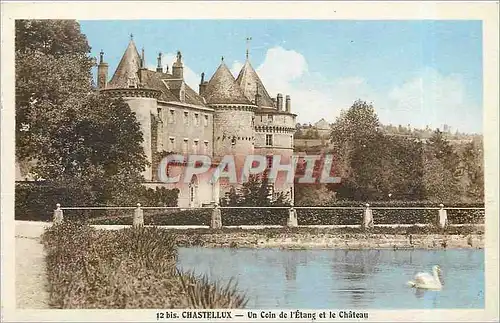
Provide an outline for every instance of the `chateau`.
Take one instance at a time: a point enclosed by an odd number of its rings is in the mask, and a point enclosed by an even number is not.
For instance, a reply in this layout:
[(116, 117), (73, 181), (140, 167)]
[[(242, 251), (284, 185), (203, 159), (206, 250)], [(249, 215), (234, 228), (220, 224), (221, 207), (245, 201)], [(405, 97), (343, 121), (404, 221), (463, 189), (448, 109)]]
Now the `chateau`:
[[(159, 181), (158, 166), (162, 158), (171, 152), (184, 155), (201, 154), (209, 156), (213, 160), (212, 170), (225, 155), (234, 155), (237, 170), (245, 156), (253, 154), (267, 156), (268, 167), (272, 166), (272, 155), (280, 155), (283, 163), (292, 157), (296, 115), (291, 112), (291, 98), (278, 92), (274, 98), (269, 94), (249, 60), (248, 49), (245, 63), (236, 79), (222, 60), (219, 66), (209, 80), (202, 72), (198, 92), (189, 87), (184, 80), (182, 55), (180, 51), (170, 69), (163, 70), (161, 52), (158, 57), (156, 70), (150, 70), (146, 68), (144, 48), (140, 55), (132, 37), (112, 77), (108, 80), (108, 65), (104, 60), (104, 54), (101, 50), (97, 76), (97, 83), (99, 92), (124, 99), (136, 115), (144, 137), (143, 144), (144, 151), (150, 164), (144, 172), (145, 185), (149, 187), (163, 186), (169, 188), (177, 187), (180, 191), (178, 203), (180, 207), (198, 207), (208, 204), (219, 203), (221, 197), (230, 190), (232, 185), (222, 180), (217, 183), (209, 182), (209, 175), (196, 177), (188, 184), (181, 183), (167, 184)], [(284, 182), (287, 173), (280, 172), (276, 181), (270, 188), (270, 194), (282, 192), (293, 202), (293, 184)], [(169, 164), (167, 173), (181, 173), (186, 164)]]

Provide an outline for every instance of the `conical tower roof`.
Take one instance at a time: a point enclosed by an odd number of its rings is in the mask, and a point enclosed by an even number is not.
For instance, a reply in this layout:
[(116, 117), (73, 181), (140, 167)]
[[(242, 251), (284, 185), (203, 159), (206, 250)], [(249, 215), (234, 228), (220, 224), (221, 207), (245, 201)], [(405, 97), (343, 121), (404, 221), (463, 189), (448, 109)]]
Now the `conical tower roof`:
[(272, 100), (255, 70), (252, 66), (248, 59), (247, 59), (238, 76), (236, 80), (237, 83), (243, 91), (245, 95), (250, 101), (254, 102), (258, 94), (258, 102), (255, 103), (259, 106), (270, 107), (274, 107), (274, 104)]
[(252, 104), (246, 97), (241, 89), (236, 82), (228, 67), (222, 62), (208, 83), (204, 92), (203, 95), (208, 104), (243, 104), (250, 105)]
[(129, 78), (137, 78), (137, 73), (141, 66), (141, 59), (138, 51), (132, 38), (131, 39), (125, 52), (121, 59), (121, 60), (109, 84), (109, 88), (127, 88), (129, 83)]

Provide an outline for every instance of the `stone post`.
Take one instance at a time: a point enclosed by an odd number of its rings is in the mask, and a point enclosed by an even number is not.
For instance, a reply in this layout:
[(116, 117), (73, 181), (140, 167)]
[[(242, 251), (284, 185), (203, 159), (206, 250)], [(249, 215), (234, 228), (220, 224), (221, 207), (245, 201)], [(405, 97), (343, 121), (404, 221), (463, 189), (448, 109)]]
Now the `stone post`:
[(210, 228), (215, 229), (220, 229), (222, 228), (221, 211), (218, 204), (216, 202), (212, 212), (211, 219)]
[(443, 204), (440, 204), (440, 209), (438, 210), (437, 225), (439, 228), (444, 229), (447, 225), (448, 222), (447, 217), (447, 210), (445, 209)]
[(372, 209), (369, 208), (369, 204), (368, 203), (365, 205), (366, 207), (364, 211), (364, 214), (362, 226), (362, 229), (366, 229), (371, 228), (374, 226)]
[(137, 207), (134, 211), (133, 225), (134, 227), (143, 226), (144, 224), (143, 210), (140, 203), (137, 203)]
[(59, 224), (63, 222), (63, 209), (62, 211), (61, 206), (58, 202), (56, 205), (56, 209), (54, 210), (53, 221), (54, 224)]
[(289, 209), (289, 217), (287, 222), (287, 226), (290, 227), (296, 227), (298, 226), (298, 222), (296, 210), (293, 207)]

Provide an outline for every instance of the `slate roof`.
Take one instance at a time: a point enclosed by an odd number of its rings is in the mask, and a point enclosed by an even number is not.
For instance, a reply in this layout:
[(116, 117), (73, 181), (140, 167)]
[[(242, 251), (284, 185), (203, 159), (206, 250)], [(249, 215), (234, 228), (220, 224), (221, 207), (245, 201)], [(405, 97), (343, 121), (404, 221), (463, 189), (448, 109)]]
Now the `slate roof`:
[[(181, 102), (201, 106), (205, 106), (203, 98), (185, 83), (182, 79), (176, 78), (171, 74), (154, 71), (145, 69), (141, 69), (141, 59), (133, 40), (131, 40), (107, 88), (128, 88), (129, 77), (141, 77), (140, 82), (143, 87), (157, 90), (162, 92), (159, 100), (169, 102)], [(180, 98), (180, 92), (183, 87), (184, 91), (184, 102)]]
[[(205, 104), (202, 97), (184, 82), (183, 80), (176, 78), (170, 74), (148, 70), (141, 70), (141, 82), (144, 87), (158, 90), (162, 92), (159, 100), (169, 102), (181, 102), (201, 106), (205, 106)], [(181, 101), (181, 97), (180, 92), (183, 87), (184, 91), (184, 101)]]
[(240, 88), (227, 66), (222, 62), (208, 83), (203, 93), (203, 96), (206, 100), (208, 104), (239, 104), (252, 105), (245, 95), (242, 89)]
[(251, 102), (255, 102), (256, 96), (258, 92), (259, 95), (258, 102), (257, 106), (270, 107), (274, 107), (274, 104), (271, 98), (255, 70), (252, 66), (248, 59), (247, 59), (244, 65), (240, 71), (238, 76), (236, 80), (237, 83), (243, 91), (245, 95)]
[(130, 40), (127, 48), (119, 63), (117, 68), (112, 78), (108, 84), (108, 88), (127, 88), (128, 84), (129, 78), (133, 77), (137, 77), (137, 72), (141, 65), (141, 59), (138, 51), (133, 40)]

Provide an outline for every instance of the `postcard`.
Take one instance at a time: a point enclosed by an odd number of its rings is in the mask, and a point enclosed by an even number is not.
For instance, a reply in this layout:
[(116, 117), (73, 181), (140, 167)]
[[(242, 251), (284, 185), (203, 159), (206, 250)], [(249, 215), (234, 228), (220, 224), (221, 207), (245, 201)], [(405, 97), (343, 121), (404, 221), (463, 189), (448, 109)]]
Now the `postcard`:
[(227, 2), (2, 2), (2, 321), (238, 322), (431, 321), (498, 321), (498, 2)]

